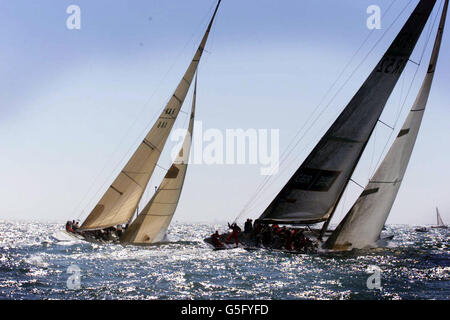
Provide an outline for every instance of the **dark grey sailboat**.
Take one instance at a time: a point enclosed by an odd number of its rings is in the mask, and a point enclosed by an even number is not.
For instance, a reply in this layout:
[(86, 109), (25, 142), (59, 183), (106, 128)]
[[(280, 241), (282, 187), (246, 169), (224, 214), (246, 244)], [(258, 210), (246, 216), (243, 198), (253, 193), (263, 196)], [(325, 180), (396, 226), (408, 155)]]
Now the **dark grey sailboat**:
[(327, 241), (325, 247), (336, 250), (342, 249), (371, 247), (375, 244), (388, 217), (401, 185), (409, 163), (425, 112), (433, 81), (440, 50), (448, 6), (448, 0), (446, 0), (426, 75), (416, 99), (394, 143), (368, 184), (354, 205)]
[[(321, 241), (326, 232), (340, 200), (364, 151), (384, 108), (408, 61), (435, 5), (436, 0), (421, 0), (393, 42), (362, 86), (303, 163), (262, 214), (257, 221), (261, 224), (292, 225), (309, 225), (324, 222), (320, 232), (309, 234)], [(368, 242), (378, 240), (382, 229), (393, 202), (401, 180), (390, 180), (385, 176), (385, 180), (372, 179), (372, 183), (381, 184), (388, 181), (392, 185), (396, 185), (396, 192), (389, 193), (390, 199), (382, 198), (387, 203), (380, 205), (382, 214), (371, 207), (364, 210), (364, 214), (376, 220), (376, 224), (362, 219), (361, 223), (349, 226), (348, 230), (358, 236), (351, 238), (351, 246), (346, 242), (346, 248), (366, 246)], [(403, 128), (398, 137), (409, 136), (405, 147), (393, 145), (393, 155), (386, 158), (385, 163), (381, 165), (378, 172), (384, 172), (383, 167), (393, 163), (389, 157), (394, 157), (400, 153), (405, 152), (404, 158), (400, 159), (401, 165), (393, 168), (388, 172), (403, 177), (420, 124), (419, 118), (415, 118), (415, 127)], [(434, 71), (444, 24), (441, 22), (427, 79), (412, 112), (422, 116), (431, 85), (430, 70)], [(333, 234), (325, 246), (334, 249), (339, 247), (334, 239), (344, 237), (344, 228), (340, 227)], [(376, 194), (376, 188), (369, 187), (362, 193), (361, 198)], [(442, 14), (444, 22), (448, 4), (447, 0)], [(367, 229), (371, 230), (370, 235), (364, 234)], [(352, 219), (347, 218), (343, 223), (347, 222)], [(406, 125), (413, 120), (407, 120)]]

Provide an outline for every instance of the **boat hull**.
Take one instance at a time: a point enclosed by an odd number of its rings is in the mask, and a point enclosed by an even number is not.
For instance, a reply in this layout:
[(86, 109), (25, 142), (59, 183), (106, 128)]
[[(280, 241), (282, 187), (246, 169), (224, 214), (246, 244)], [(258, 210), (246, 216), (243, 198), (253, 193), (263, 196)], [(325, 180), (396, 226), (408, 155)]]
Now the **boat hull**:
[(95, 244), (112, 244), (119, 243), (119, 240), (117, 239), (105, 240), (96, 239), (98, 238), (84, 236), (80, 234), (76, 233), (69, 232), (65, 230), (60, 231), (74, 240), (83, 241)]

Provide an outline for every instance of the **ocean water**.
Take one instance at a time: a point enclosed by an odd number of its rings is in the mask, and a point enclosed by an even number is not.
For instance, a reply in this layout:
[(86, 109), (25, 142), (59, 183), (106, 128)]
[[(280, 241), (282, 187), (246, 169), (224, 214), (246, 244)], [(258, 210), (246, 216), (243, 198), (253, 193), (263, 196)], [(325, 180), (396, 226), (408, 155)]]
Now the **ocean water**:
[[(450, 299), (450, 261), (448, 235), (447, 230), (434, 230), (428, 233), (416, 233), (411, 226), (390, 226), (387, 230), (396, 236), (388, 248), (333, 254), (294, 255), (279, 252), (235, 250), (223, 251), (212, 251), (201, 240), (215, 229), (224, 226), (176, 224), (168, 231), (171, 243), (148, 248), (124, 247), (117, 245), (97, 245), (78, 241), (60, 242), (53, 237), (63, 226), (55, 224), (0, 222), (0, 299), (283, 299)], [(368, 289), (367, 281), (371, 274), (367, 272), (370, 266), (378, 266), (381, 289)], [(72, 269), (80, 272), (70, 273)]]

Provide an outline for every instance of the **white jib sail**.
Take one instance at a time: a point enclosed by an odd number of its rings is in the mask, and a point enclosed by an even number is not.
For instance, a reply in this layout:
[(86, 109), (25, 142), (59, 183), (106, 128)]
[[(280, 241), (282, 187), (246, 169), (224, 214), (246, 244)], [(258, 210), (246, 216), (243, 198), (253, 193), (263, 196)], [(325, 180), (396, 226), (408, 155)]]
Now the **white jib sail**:
[(182, 190), (187, 170), (189, 157), (192, 141), (192, 136), (194, 125), (196, 97), (197, 83), (196, 79), (194, 90), (191, 115), (188, 130), (181, 149), (177, 157), (165, 176), (155, 194), (135, 220), (126, 230), (120, 240), (123, 243), (142, 245), (150, 244), (160, 242), (164, 239), (165, 234), (174, 215)]
[(440, 215), (438, 208), (436, 208), (437, 218), (437, 226), (445, 226), (445, 225)]
[(179, 113), (189, 89), (203, 52), (216, 14), (221, 1), (219, 1), (211, 20), (198, 49), (184, 76), (181, 80), (175, 92), (150, 131), (126, 165), (91, 212), (80, 228), (86, 230), (93, 229), (100, 229), (120, 224), (128, 223), (132, 217), (145, 190), (151, 177), (177, 117)]
[(369, 183), (349, 212), (327, 241), (324, 247), (338, 250), (355, 248), (360, 249), (373, 246), (378, 239), (393, 205), (408, 165), (420, 127), (430, 92), (442, 38), (448, 4), (448, 0), (446, 0), (427, 74), (414, 104), (404, 124), (391, 148)]

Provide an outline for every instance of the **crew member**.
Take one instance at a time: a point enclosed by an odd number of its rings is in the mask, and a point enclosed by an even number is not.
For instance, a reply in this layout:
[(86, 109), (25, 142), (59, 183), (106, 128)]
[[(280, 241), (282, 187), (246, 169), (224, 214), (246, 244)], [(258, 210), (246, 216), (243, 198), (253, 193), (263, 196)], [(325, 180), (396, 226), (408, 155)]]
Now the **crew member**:
[(223, 248), (223, 244), (220, 239), (220, 236), (218, 231), (215, 232), (215, 233), (211, 235), (213, 245), (217, 248)]
[(231, 226), (228, 222), (228, 226), (232, 231), (232, 232), (228, 237), (226, 241), (229, 242), (232, 240), (230, 239), (234, 239), (236, 244), (236, 248), (238, 247), (239, 241), (239, 233), (241, 232), (241, 228), (235, 223), (234, 222)]

